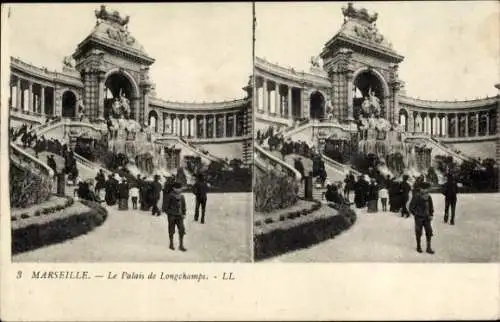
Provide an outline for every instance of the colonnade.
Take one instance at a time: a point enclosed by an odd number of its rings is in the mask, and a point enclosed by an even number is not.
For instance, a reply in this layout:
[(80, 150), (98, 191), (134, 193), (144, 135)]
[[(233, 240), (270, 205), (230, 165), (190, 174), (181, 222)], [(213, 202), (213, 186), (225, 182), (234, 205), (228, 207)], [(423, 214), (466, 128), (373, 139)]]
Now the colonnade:
[[(187, 137), (205, 139), (217, 138), (238, 137), (244, 136), (244, 119), (245, 115), (243, 111), (237, 111), (206, 114), (183, 114), (163, 112), (158, 113), (157, 111), (153, 110), (149, 112), (149, 125), (152, 125), (156, 133), (171, 134), (183, 137)], [(161, 119), (157, 115), (161, 113)]]
[(447, 137), (451, 138), (484, 136), (495, 135), (497, 131), (496, 123), (497, 119), (497, 113), (495, 109), (484, 110), (471, 112), (445, 112), (435, 113), (410, 111), (409, 116), (405, 110), (401, 110), (399, 114), (399, 123), (403, 125), (406, 131), (416, 133), (423, 133), (438, 137)]
[(55, 112), (55, 88), (42, 83), (38, 83), (32, 80), (23, 78), (15, 75), (11, 75), (9, 98), (9, 108), (25, 114), (31, 114), (39, 116), (53, 116)]
[(261, 76), (256, 76), (256, 78), (253, 96), (255, 100), (257, 108), (257, 112), (269, 115), (288, 119), (301, 118), (302, 114), (303, 89), (289, 84), (282, 84), (275, 80), (271, 80)]

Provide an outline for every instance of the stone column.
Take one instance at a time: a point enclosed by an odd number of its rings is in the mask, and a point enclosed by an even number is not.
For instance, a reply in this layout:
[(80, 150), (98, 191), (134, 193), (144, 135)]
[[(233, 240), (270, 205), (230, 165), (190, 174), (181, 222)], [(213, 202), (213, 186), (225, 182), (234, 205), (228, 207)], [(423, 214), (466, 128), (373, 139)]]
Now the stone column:
[(40, 103), (40, 112), (41, 114), (45, 114), (45, 86), (41, 85)]
[(262, 109), (265, 114), (268, 114), (269, 111), (268, 106), (268, 94), (267, 85), (267, 81), (264, 77), (263, 80), (263, 109)]
[(465, 137), (468, 137), (469, 135), (469, 115), (467, 112), (465, 115)]
[(28, 86), (28, 111), (32, 112), (36, 111), (34, 110), (33, 101), (33, 82), (29, 81)]
[(348, 70), (346, 75), (347, 87), (347, 121), (351, 122), (354, 121), (353, 112), (353, 72), (352, 70)]
[(207, 115), (203, 115), (203, 138), (207, 138)]
[(226, 113), (224, 113), (223, 116), (223, 137), (227, 137), (227, 117), (228, 117)]
[(196, 115), (193, 115), (192, 118), (192, 137), (197, 137), (198, 128), (197, 119)]
[(488, 136), (490, 131), (489, 132), (490, 124), (490, 115), (488, 110), (485, 115), (486, 115), (486, 127), (485, 136)]
[(458, 113), (456, 113), (455, 116), (455, 130), (454, 128), (455, 133), (455, 137), (458, 137), (459, 131), (458, 132), (459, 126), (458, 127), (459, 123), (458, 125), (459, 120)]
[(13, 107), (14, 106), (13, 99), (13, 85), (11, 80), (9, 83), (9, 98), (10, 100), (9, 109)]
[(104, 89), (105, 85), (105, 80), (104, 78), (105, 74), (106, 73), (102, 72), (98, 74), (98, 98), (98, 108), (96, 112), (96, 117), (97, 119), (102, 116), (104, 115), (104, 105), (105, 93)]
[(430, 135), (433, 136), (434, 134), (434, 120), (435, 116), (434, 114), (430, 114), (429, 116), (430, 124)]
[(253, 79), (252, 97), (254, 104), (255, 108), (256, 106), (258, 111), (258, 105), (259, 101), (258, 96), (257, 79), (255, 76)]
[(288, 118), (289, 119), (293, 119), (292, 108), (292, 88), (289, 84), (288, 86), (287, 100)]
[(22, 107), (22, 95), (21, 84), (21, 80), (18, 76), (16, 84), (16, 106), (19, 111)]
[(475, 136), (478, 137), (479, 135), (479, 114), (477, 111), (475, 114)]
[(184, 128), (183, 123), (184, 119), (184, 115), (179, 115), (179, 136), (182, 137), (184, 136)]
[(238, 136), (236, 134), (236, 126), (237, 118), (237, 114), (236, 111), (233, 115), (233, 137), (234, 137)]
[(276, 81), (275, 83), (275, 113), (277, 116), (281, 116), (281, 109), (280, 98), (279, 85)]
[(215, 114), (212, 116), (213, 120), (213, 134), (212, 138), (216, 138), (217, 122), (216, 123), (217, 119), (216, 114)]

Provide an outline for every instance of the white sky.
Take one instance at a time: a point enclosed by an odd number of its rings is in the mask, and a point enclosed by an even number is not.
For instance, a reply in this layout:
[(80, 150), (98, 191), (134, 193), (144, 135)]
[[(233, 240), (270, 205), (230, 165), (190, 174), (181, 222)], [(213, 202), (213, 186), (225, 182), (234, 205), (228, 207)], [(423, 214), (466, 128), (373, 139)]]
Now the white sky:
[[(252, 71), (252, 12), (251, 3), (214, 4), (193, 3), (183, 4), (127, 4), (114, 3), (106, 5), (108, 10), (118, 10), (122, 16), (131, 15), (128, 29), (149, 55), (156, 59), (150, 70), (151, 80), (156, 83), (157, 96), (167, 100), (190, 101), (205, 101), (236, 99), (245, 97), (245, 92), (241, 89), (247, 84)], [(9, 54), (41, 67), (44, 66), (52, 70), (62, 70), (63, 57), (72, 54), (80, 42), (89, 35), (96, 23), (94, 10), (100, 8), (100, 3), (88, 4), (27, 4), (11, 5), (9, 48)]]
[[(354, 7), (358, 9), (364, 7), (371, 13), (378, 12), (377, 28), (393, 44), (393, 48), (406, 59), (400, 64), (399, 77), (406, 82), (407, 95), (420, 98), (448, 100), (472, 98), (497, 95), (498, 90), (493, 86), (500, 82), (500, 2), (492, 1), (444, 2), (387, 2), (366, 2), (354, 3)], [(256, 3), (257, 26), (256, 37), (256, 55), (265, 58), (269, 61), (300, 70), (309, 71), (309, 57), (319, 55), (324, 45), (339, 29), (343, 21), (341, 9), (346, 3), (309, 2), (311, 3)]]

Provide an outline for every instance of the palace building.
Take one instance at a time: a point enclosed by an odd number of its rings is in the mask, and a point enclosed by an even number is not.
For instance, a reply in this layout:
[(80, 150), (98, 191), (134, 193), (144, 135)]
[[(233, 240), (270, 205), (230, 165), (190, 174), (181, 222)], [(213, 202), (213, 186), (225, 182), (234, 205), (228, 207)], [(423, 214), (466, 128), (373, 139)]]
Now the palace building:
[(68, 122), (72, 120), (76, 122), (84, 115), (90, 124), (102, 122), (115, 114), (117, 107), (126, 111), (127, 118), (133, 120), (142, 125), (148, 125), (157, 136), (176, 136), (193, 146), (201, 148), (221, 158), (225, 157), (241, 159), (248, 164), (252, 161), (251, 153), (252, 111), (249, 90), (252, 86), (244, 86), (241, 98), (229, 101), (195, 103), (177, 102), (162, 99), (156, 96), (154, 84), (148, 75), (156, 60), (149, 56), (143, 47), (128, 29), (130, 17), (123, 18), (117, 11), (111, 12), (102, 6), (95, 13), (97, 21), (93, 31), (79, 43), (72, 56), (64, 58), (62, 71), (52, 71), (29, 64), (18, 58), (11, 57), (10, 68), (11, 72), (9, 105), (11, 124), (28, 123), (36, 125), (44, 124), (46, 118), (61, 117)]
[(284, 128), (298, 127), (296, 132), (300, 132), (300, 126), (308, 123), (326, 136), (347, 136), (359, 130), (357, 126), (362, 118), (369, 118), (371, 114), (384, 119), (394, 126), (400, 126), (409, 140), (418, 140), (441, 152), (451, 153), (458, 152), (464, 156), (500, 159), (497, 149), (499, 143), (498, 128), (499, 124), (498, 111), (500, 104), (500, 95), (467, 101), (436, 101), (413, 98), (406, 95), (404, 87), (404, 81), (399, 78), (398, 69), (404, 59), (378, 29), (376, 24), (378, 13), (369, 14), (366, 9), (356, 9), (351, 3), (343, 9), (344, 23), (340, 29), (325, 45), (318, 57), (311, 57), (311, 69), (307, 73), (284, 67), (261, 58), (256, 58), (254, 95), (255, 99), (256, 129), (263, 129), (271, 125)]

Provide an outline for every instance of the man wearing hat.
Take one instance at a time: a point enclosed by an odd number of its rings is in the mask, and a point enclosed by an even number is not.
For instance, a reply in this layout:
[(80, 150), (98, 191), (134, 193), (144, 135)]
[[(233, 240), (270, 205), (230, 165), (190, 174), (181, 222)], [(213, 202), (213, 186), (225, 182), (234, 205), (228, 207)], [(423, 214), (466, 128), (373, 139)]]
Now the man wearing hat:
[(163, 202), (162, 209), (166, 212), (168, 219), (169, 247), (171, 250), (175, 250), (173, 239), (177, 227), (179, 234), (179, 250), (184, 251), (188, 250), (184, 246), (183, 242), (183, 238), (185, 234), (184, 219), (186, 215), (186, 202), (184, 197), (181, 192), (182, 185), (176, 181), (172, 186), (172, 189)]
[(424, 182), (413, 190), (413, 197), (410, 203), (410, 212), (414, 215), (415, 221), (415, 230), (417, 246), (417, 252), (422, 253), (421, 242), (422, 231), (424, 228), (425, 232), (427, 245), (426, 252), (430, 254), (434, 254), (434, 251), (431, 246), (431, 240), (433, 233), (431, 222), (433, 218), (434, 210), (432, 199), (428, 192), (431, 184)]

